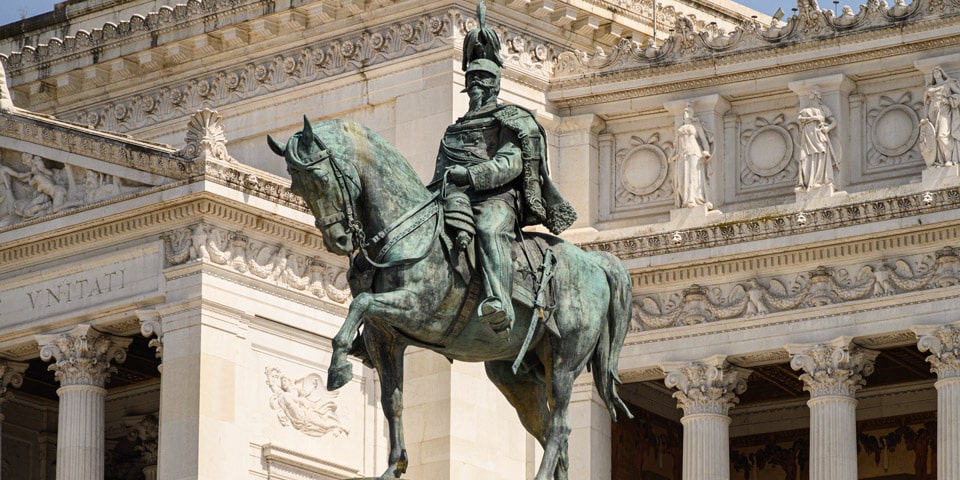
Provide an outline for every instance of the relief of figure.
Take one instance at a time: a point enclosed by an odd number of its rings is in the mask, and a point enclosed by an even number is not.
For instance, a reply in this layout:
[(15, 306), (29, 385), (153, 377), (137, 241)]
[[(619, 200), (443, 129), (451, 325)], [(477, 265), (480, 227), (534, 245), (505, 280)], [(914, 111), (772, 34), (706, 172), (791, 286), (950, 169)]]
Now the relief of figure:
[(84, 203), (89, 204), (94, 203), (118, 196), (122, 193), (120, 187), (112, 176), (107, 175), (91, 170), (87, 170), (85, 175), (84, 184)]
[(891, 16), (896, 17), (901, 17), (909, 13), (909, 7), (906, 5), (905, 0), (894, 0), (894, 5), (889, 9), (887, 13)]
[(798, 182), (797, 191), (803, 190), (808, 191), (834, 184), (834, 171), (838, 166), (840, 158), (831, 142), (829, 134), (837, 125), (836, 120), (827, 106), (823, 104), (821, 93), (818, 88), (813, 88), (809, 95), (810, 102), (808, 106), (799, 110), (798, 121), (800, 125), (799, 141), (800, 145)]
[(844, 5), (842, 9), (840, 16), (835, 20), (835, 25), (842, 26), (849, 26), (855, 24), (857, 21), (857, 17), (854, 13), (851, 7)]
[(707, 163), (711, 157), (710, 151), (712, 142), (710, 136), (703, 127), (699, 119), (694, 116), (692, 103), (688, 102), (683, 113), (683, 123), (676, 130), (676, 154), (673, 159), (676, 163), (674, 184), (676, 196), (676, 205), (682, 207), (692, 207), (704, 205), (709, 209), (713, 208), (712, 203), (707, 200), (706, 190), (707, 176)]
[(21, 157), (23, 164), (31, 170), (17, 176), (35, 190), (38, 194), (28, 201), (18, 202), (16, 213), (25, 218), (33, 218), (48, 213), (54, 213), (76, 205), (72, 202), (68, 202), (67, 189), (56, 182), (54, 172), (46, 167), (41, 157), (24, 152)]
[[(333, 401), (313, 400), (308, 397), (318, 388), (322, 378), (317, 374), (311, 374), (299, 380), (295, 381), (284, 375), (276, 368), (267, 368), (266, 372), (268, 385), (273, 393), (270, 399), (271, 408), (278, 411), (277, 415), (280, 423), (284, 426), (290, 425), (309, 436), (320, 437), (329, 433), (337, 437), (348, 432), (340, 426), (340, 421), (336, 413), (337, 407)], [(336, 395), (335, 391), (329, 395)]]
[(6, 166), (0, 164), (0, 228), (4, 227), (16, 222), (17, 218), (14, 207), (15, 201), (13, 190), (12, 178), (21, 178), (21, 174)]
[(920, 146), (922, 155), (928, 166), (948, 166), (960, 163), (960, 81), (950, 78), (940, 66), (933, 68), (930, 83), (925, 93), (924, 102), (924, 110), (926, 118), (920, 120)]

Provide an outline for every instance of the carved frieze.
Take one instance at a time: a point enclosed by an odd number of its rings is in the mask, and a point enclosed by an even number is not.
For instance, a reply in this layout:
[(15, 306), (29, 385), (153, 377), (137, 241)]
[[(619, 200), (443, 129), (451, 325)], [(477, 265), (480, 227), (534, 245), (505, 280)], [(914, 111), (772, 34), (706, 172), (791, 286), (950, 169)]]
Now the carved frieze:
[(337, 411), (337, 405), (334, 401), (338, 395), (338, 391), (328, 392), (321, 386), (323, 381), (319, 374), (312, 373), (296, 380), (285, 375), (276, 367), (265, 368), (266, 382), (272, 393), (269, 402), (271, 410), (275, 411), (280, 424), (285, 427), (289, 426), (309, 436), (315, 437), (349, 435), (348, 431), (342, 427)]
[(93, 170), (46, 160), (39, 156), (22, 152), (20, 165), (10, 166), (0, 163), (0, 228), (39, 217), (94, 204), (146, 189), (147, 185)]
[(328, 264), (318, 257), (310, 257), (290, 251), (282, 245), (268, 244), (248, 237), (240, 233), (201, 223), (162, 234), (165, 244), (165, 257), (168, 265), (180, 265), (190, 261), (208, 262), (283, 287), (303, 292), (339, 304), (344, 304), (351, 296), (347, 280), (346, 269)]
[(694, 285), (677, 292), (655, 296), (650, 295), (634, 298), (634, 325), (641, 330), (647, 330), (711, 322), (861, 300), (960, 284), (960, 251), (952, 247), (946, 247), (930, 254), (910, 256), (843, 268), (818, 267), (814, 270), (789, 277), (773, 277), (710, 287)]

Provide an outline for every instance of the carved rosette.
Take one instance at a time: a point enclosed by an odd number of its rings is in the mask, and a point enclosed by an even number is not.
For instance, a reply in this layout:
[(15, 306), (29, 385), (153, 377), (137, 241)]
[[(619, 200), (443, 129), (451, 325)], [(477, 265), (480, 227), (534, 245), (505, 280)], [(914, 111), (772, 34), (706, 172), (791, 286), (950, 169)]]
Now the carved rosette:
[(103, 388), (111, 373), (117, 370), (111, 364), (111, 359), (120, 363), (126, 360), (126, 350), (133, 339), (115, 337), (99, 333), (89, 325), (78, 325), (71, 331), (56, 335), (37, 335), (36, 339), (40, 347), (40, 358), (44, 361), (56, 360), (48, 369), (55, 371), (55, 378), (63, 386), (86, 385)]
[(698, 362), (665, 362), (660, 365), (666, 374), (665, 383), (667, 387), (679, 389), (672, 396), (678, 400), (678, 408), (682, 408), (685, 415), (704, 414), (728, 415), (729, 409), (740, 401), (737, 397), (747, 389), (746, 381), (752, 371), (732, 366), (725, 361), (723, 356), (717, 355)]
[(939, 326), (919, 326), (911, 328), (918, 338), (917, 345), (920, 351), (932, 353), (926, 359), (931, 365), (931, 371), (937, 373), (939, 379), (954, 378), (960, 378), (960, 324)]
[(827, 396), (839, 396), (853, 398), (858, 390), (865, 384), (865, 377), (873, 373), (874, 361), (879, 352), (862, 348), (851, 344), (851, 337), (841, 337), (832, 341), (820, 344), (790, 345), (784, 347), (792, 357), (790, 364), (794, 370), (804, 370), (799, 378), (804, 384), (804, 390), (809, 391), (812, 398)]

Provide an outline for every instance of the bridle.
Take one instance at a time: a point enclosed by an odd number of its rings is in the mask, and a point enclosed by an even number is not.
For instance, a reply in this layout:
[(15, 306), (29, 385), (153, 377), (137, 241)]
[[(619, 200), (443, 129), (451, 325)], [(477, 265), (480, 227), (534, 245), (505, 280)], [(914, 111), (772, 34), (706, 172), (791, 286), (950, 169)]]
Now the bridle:
[[(348, 174), (316, 134), (310, 131), (308, 135), (320, 152), (317, 157), (298, 162), (298, 168), (313, 176), (316, 165), (328, 160), (338, 188), (343, 205), (339, 206), (336, 213), (315, 219), (315, 224), (321, 231), (333, 224), (340, 223), (358, 247), (360, 252), (373, 267), (386, 268), (418, 262), (428, 255), (432, 246), (438, 239), (442, 224), (442, 212), (437, 201), (440, 192), (436, 192), (416, 207), (410, 210), (368, 240), (362, 224), (359, 220), (356, 200), (360, 195), (360, 184), (357, 178)], [(418, 255), (406, 258), (401, 258), (382, 263), (380, 262), (390, 249), (426, 222), (432, 217), (436, 217), (436, 223), (431, 241), (426, 244)], [(382, 241), (385, 241), (375, 258), (368, 253), (367, 248)], [(349, 184), (353, 185), (357, 191), (357, 195), (351, 195)], [(353, 254), (351, 253), (351, 264), (353, 264)], [(300, 140), (306, 140), (302, 134)]]

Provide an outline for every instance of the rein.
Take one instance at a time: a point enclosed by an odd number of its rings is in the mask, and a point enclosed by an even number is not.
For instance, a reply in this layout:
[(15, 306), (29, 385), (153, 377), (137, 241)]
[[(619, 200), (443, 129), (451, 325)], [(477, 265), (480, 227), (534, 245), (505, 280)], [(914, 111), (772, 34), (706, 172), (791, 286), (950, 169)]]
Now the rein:
[[(400, 217), (368, 240), (356, 213), (357, 209), (347, 184), (347, 178), (356, 184), (344, 171), (324, 144), (314, 135), (314, 140), (322, 150), (322, 155), (329, 159), (344, 203), (343, 211), (316, 220), (318, 228), (322, 222), (325, 226), (346, 220), (346, 229), (355, 239), (361, 253), (371, 265), (377, 268), (386, 268), (419, 262), (429, 254), (432, 246), (438, 239), (442, 224), (442, 212), (437, 201), (440, 192), (436, 192), (423, 202)], [(435, 215), (436, 221), (431, 241), (426, 243), (421, 252), (415, 256), (379, 263), (390, 249)], [(370, 255), (366, 248), (387, 239), (375, 259)], [(389, 236), (396, 231), (397, 235)]]

